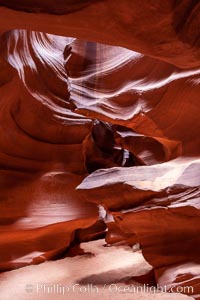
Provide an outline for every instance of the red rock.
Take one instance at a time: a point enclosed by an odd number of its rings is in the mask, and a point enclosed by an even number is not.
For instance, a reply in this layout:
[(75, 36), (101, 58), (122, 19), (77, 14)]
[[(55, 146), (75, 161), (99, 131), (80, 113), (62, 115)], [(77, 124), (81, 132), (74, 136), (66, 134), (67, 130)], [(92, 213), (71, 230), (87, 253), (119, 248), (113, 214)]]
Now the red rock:
[[(199, 154), (200, 142), (199, 93), (200, 73), (199, 24), (200, 4), (194, 1), (137, 1), (125, 0), (116, 4), (115, 0), (101, 1), (29, 1), (0, 1), (0, 91), (1, 108), (0, 113), (0, 232), (0, 269), (4, 271), (57, 258), (68, 253), (76, 253), (78, 243), (105, 236), (109, 244), (140, 244), (144, 257), (154, 268), (156, 282), (169, 288), (190, 286), (194, 289), (186, 293), (199, 299), (200, 292), (199, 249), (200, 244), (199, 233), (200, 228), (199, 207)], [(99, 212), (102, 206), (112, 218), (103, 217)], [(105, 234), (105, 223), (108, 229)]]

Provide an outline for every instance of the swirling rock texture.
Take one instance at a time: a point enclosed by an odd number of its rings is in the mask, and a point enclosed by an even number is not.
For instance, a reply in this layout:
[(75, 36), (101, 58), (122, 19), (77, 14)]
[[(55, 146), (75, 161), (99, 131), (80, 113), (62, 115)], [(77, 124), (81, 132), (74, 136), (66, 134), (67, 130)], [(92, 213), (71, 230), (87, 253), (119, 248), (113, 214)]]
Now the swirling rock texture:
[(140, 244), (145, 259), (153, 266), (156, 282), (169, 288), (191, 286), (187, 293), (200, 300), (200, 203), (200, 161), (199, 157), (200, 137), (199, 99), (200, 91), (200, 58), (199, 35), (200, 2), (191, 0), (175, 1), (138, 1), (126, 0), (117, 2), (113, 0), (101, 1), (12, 1), (0, 1), (0, 92), (1, 107), (0, 112), (0, 232), (0, 270), (4, 271), (57, 258), (63, 255), (75, 255), (78, 243), (105, 237), (108, 244)]

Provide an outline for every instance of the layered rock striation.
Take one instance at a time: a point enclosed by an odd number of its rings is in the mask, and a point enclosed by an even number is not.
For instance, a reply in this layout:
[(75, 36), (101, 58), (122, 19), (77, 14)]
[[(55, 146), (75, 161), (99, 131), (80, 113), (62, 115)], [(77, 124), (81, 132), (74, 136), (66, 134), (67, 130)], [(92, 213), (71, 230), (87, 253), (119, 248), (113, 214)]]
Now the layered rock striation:
[(104, 236), (108, 244), (140, 244), (144, 257), (154, 268), (156, 282), (169, 288), (190, 286), (188, 293), (200, 300), (200, 259), (199, 254), (200, 238), (199, 198), (200, 194), (199, 153), (200, 141), (199, 96), (200, 92), (199, 3), (192, 1), (141, 1), (122, 0), (116, 7), (116, 0), (103, 1), (59, 1), (56, 5), (52, 1), (48, 2), (0, 1), (0, 101), (1, 105), (0, 116), (0, 270), (4, 271), (42, 262), (48, 259), (55, 259), (67, 254), (74, 245)]

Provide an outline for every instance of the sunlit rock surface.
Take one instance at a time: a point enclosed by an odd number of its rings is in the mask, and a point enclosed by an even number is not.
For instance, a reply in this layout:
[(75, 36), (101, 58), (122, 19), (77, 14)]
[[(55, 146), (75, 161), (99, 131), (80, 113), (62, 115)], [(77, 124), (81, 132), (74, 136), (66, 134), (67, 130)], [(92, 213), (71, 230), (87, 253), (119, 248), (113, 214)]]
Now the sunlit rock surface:
[[(32, 264), (38, 264), (46, 260), (82, 254), (78, 243), (105, 237), (107, 245), (128, 245), (134, 249), (140, 248), (145, 258), (153, 268), (155, 275), (155, 284), (166, 285), (169, 291), (172, 286), (190, 286), (194, 289), (187, 292), (200, 300), (200, 220), (199, 215), (200, 203), (200, 160), (199, 156), (200, 140), (200, 111), (199, 100), (200, 90), (199, 1), (121, 1), (117, 6), (115, 0), (104, 1), (26, 1), (0, 1), (0, 167), (0, 271), (7, 271)], [(151, 280), (146, 274), (145, 281)]]

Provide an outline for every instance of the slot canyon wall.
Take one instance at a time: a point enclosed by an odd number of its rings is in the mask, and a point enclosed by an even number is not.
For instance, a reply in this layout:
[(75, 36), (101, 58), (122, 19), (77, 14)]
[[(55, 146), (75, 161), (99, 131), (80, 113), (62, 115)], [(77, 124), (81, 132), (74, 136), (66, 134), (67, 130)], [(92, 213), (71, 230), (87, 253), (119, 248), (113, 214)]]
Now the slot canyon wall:
[(191, 0), (143, 1), (122, 0), (117, 2), (113, 0), (81, 1), (13, 1), (0, 1), (0, 204), (0, 271), (6, 271), (60, 257), (78, 243), (104, 237), (108, 244), (140, 244), (145, 260), (154, 267), (156, 283), (169, 286), (193, 286), (192, 296), (200, 300), (200, 160), (199, 156), (200, 140), (200, 34), (200, 2)]

